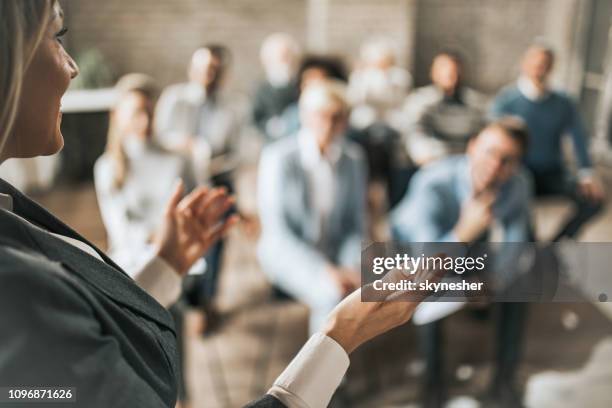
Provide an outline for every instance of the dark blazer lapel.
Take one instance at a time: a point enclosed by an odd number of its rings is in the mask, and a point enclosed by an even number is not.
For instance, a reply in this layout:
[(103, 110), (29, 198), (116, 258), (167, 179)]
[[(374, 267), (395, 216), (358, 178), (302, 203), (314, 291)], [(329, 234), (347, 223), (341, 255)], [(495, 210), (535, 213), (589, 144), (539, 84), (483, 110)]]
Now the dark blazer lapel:
[(97, 252), (105, 262), (125, 275), (125, 272), (117, 265), (102, 251), (64, 223), (37, 203), (26, 196), (4, 180), (0, 179), (0, 193), (9, 194), (13, 199), (13, 212), (32, 223), (48, 231), (75, 239), (87, 244)]
[[(50, 259), (61, 263), (74, 273), (106, 295), (119, 303), (140, 313), (173, 330), (174, 325), (168, 312), (143, 290), (118, 266), (100, 250), (43, 208), (25, 196), (7, 183), (0, 179), (0, 192), (13, 196), (13, 213), (39, 226), (39, 229), (25, 224), (26, 230), (45, 255)], [(90, 255), (50, 234), (46, 231), (66, 236), (81, 241), (95, 249), (104, 262)]]
[(305, 236), (312, 238), (317, 236), (318, 226), (313, 207), (311, 191), (310, 181), (303, 166), (299, 155), (299, 151), (296, 150), (289, 158), (290, 174), (289, 181), (295, 184), (300, 194), (299, 199), (299, 204), (302, 210), (299, 215), (299, 218), (306, 221), (304, 229)]
[(347, 208), (354, 204), (346, 197), (352, 197), (350, 189), (352, 188), (353, 182), (351, 170), (351, 164), (349, 158), (344, 151), (338, 161), (334, 174), (334, 191), (330, 194), (334, 194), (333, 206), (328, 220), (329, 224), (327, 232), (335, 241), (337, 232), (342, 235), (345, 231), (341, 230), (346, 227), (345, 220), (347, 212)]

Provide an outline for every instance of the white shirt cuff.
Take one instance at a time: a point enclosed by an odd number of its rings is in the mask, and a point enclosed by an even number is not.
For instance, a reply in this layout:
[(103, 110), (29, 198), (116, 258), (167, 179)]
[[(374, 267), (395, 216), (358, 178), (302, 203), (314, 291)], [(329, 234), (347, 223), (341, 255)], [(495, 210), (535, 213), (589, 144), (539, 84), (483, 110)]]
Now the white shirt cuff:
[(182, 278), (167, 262), (158, 256), (154, 255), (140, 270), (134, 277), (135, 280), (139, 285), (142, 288), (154, 298), (164, 307), (168, 307), (174, 303), (180, 295), (181, 291)]
[(306, 343), (297, 355), (274, 383), (268, 393), (276, 398), (289, 408), (322, 408), (327, 407), (333, 394), (341, 382), (349, 366), (350, 361), (346, 352), (336, 341), (321, 333), (315, 333)]
[(579, 180), (581, 180), (592, 179), (594, 176), (594, 172), (593, 168), (591, 168), (585, 167), (578, 170), (577, 175)]

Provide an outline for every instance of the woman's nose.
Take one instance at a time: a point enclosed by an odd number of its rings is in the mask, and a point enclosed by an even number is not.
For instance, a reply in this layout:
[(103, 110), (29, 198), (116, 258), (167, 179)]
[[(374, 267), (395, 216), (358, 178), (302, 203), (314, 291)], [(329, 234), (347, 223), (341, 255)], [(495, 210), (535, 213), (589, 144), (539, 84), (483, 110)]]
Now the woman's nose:
[(73, 79), (78, 76), (80, 71), (79, 70), (78, 66), (74, 60), (70, 55), (67, 55), (69, 70), (70, 68), (70, 78)]

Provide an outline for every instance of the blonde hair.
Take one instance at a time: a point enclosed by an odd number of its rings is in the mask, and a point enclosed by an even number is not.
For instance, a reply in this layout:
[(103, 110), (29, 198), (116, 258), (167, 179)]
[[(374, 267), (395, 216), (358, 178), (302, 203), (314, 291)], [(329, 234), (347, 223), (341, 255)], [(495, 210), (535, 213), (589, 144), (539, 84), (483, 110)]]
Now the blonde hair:
[(322, 80), (308, 86), (302, 91), (299, 102), (299, 106), (301, 110), (310, 111), (314, 111), (326, 108), (333, 105), (339, 106), (343, 113), (347, 113), (349, 109), (349, 106), (346, 94), (346, 87), (342, 82), (335, 80)]
[(0, 62), (0, 118), (0, 156), (12, 132), (18, 110), (24, 74), (43, 36), (51, 16), (51, 12), (58, 0), (1, 0), (0, 5)]
[[(122, 139), (124, 135), (119, 132), (116, 121), (112, 115), (111, 116), (107, 138), (106, 152), (112, 164), (114, 170), (113, 187), (116, 189), (121, 189), (125, 182), (129, 169), (128, 159), (124, 149)], [(116, 107), (126, 94), (135, 92), (143, 95), (153, 103), (157, 100), (158, 88), (154, 80), (148, 75), (137, 73), (131, 73), (120, 78), (115, 87), (117, 94)]]

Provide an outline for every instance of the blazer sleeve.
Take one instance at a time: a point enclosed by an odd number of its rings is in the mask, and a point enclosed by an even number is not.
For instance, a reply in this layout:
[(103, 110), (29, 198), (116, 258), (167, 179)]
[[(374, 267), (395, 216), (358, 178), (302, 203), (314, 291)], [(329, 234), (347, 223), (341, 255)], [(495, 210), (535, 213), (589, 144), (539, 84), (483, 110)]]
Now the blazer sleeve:
[(245, 408), (288, 408), (284, 404), (274, 397), (270, 395), (265, 395), (259, 399), (252, 402), (246, 405)]
[(94, 314), (91, 295), (81, 286), (68, 277), (61, 264), (5, 246), (0, 248), (0, 313), (2, 325), (0, 336), (0, 385), (4, 387), (11, 386), (34, 387), (75, 387), (76, 407), (167, 407), (169, 401), (164, 401), (152, 386), (141, 378), (127, 362), (125, 356), (126, 350), (121, 350), (116, 339), (104, 333), (98, 316)]

